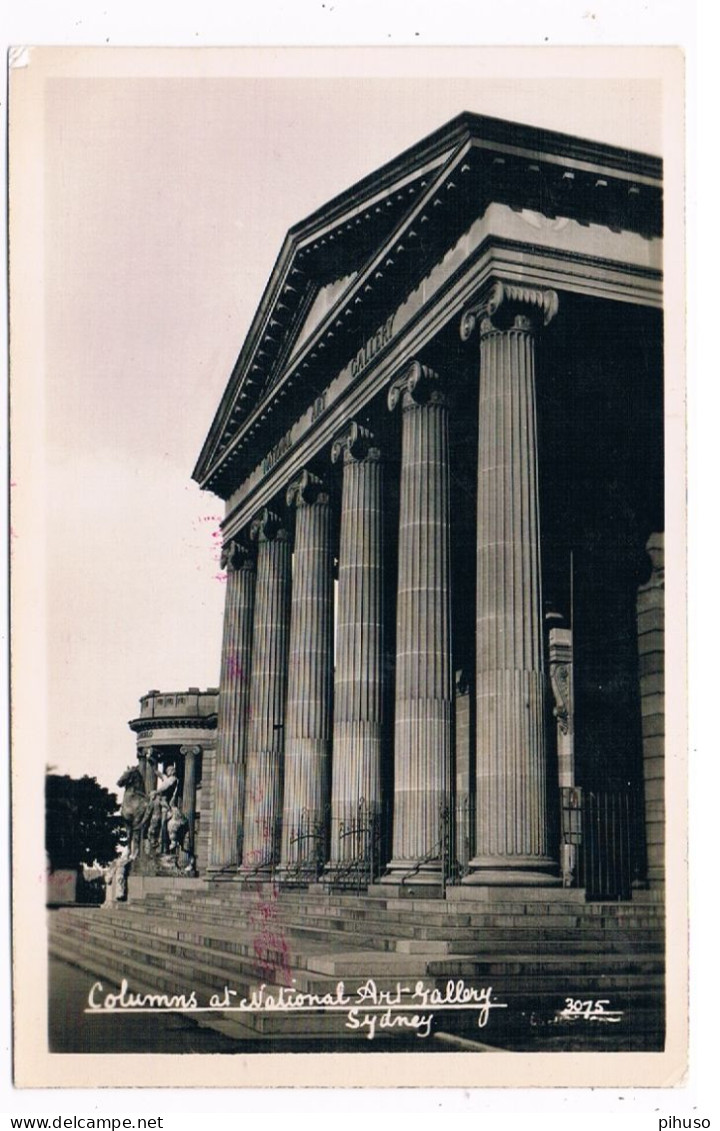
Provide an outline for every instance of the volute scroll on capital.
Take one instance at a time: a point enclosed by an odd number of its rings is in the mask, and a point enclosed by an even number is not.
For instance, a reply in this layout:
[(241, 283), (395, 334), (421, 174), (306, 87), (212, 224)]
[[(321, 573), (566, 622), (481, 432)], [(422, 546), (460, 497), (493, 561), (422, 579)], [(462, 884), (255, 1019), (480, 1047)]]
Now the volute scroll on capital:
[(286, 502), (289, 507), (295, 506), (328, 505), (330, 500), (329, 493), (325, 484), (321, 478), (304, 468), (295, 480), (288, 486), (286, 494)]
[(331, 463), (337, 463), (342, 456), (344, 463), (357, 462), (380, 459), (380, 450), (373, 445), (373, 434), (367, 429), (352, 420), (341, 434), (336, 437), (331, 447)]
[(265, 508), (251, 523), (249, 535), (251, 540), (259, 542), (282, 541), (287, 541), (289, 537), (288, 531), (283, 528), (281, 518), (269, 509)]
[(446, 403), (443, 381), (435, 371), (414, 359), (392, 383), (388, 395), (388, 408), (392, 412), (402, 400), (403, 411), (432, 404), (441, 405)]
[(554, 290), (523, 286), (496, 281), (484, 295), (482, 299), (466, 309), (461, 317), (459, 331), (462, 341), (468, 341), (479, 322), (481, 335), (509, 329), (534, 330), (541, 324), (547, 327), (557, 313), (559, 305), (558, 293)]
[(253, 555), (250, 546), (245, 543), (233, 539), (222, 547), (220, 562), (221, 569), (231, 572), (254, 569)]

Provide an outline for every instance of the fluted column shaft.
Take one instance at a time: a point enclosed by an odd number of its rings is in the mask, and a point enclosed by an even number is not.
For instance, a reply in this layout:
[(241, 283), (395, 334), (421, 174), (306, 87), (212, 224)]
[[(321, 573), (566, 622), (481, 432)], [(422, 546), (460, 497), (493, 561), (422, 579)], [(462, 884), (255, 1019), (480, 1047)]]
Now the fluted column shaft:
[(287, 708), (281, 866), (312, 871), (324, 858), (324, 826), (328, 806), (332, 704), (333, 622), (333, 562), (329, 495), (317, 478), (305, 471), (288, 489), (287, 502), (296, 509)]
[(243, 872), (254, 872), (267, 868), (277, 861), (279, 824), (282, 804), (284, 736), (284, 719), (287, 683), (290, 595), (290, 546), (288, 534), (281, 527), (278, 517), (267, 511), (251, 525), (251, 538), (258, 543), (257, 569), (247, 749), (244, 829)]
[(337, 633), (334, 704), (330, 868), (340, 867), (371, 853), (381, 807), (381, 770), (383, 702), (383, 480), (379, 450), (372, 446), (370, 434), (353, 422), (332, 447), (333, 462), (343, 458), (343, 477), (338, 582)]
[(442, 828), (441, 813), (450, 800), (449, 774), (452, 726), (452, 672), (450, 582), (450, 524), (448, 411), (437, 374), (414, 361), (390, 389), (390, 409), (402, 402), (402, 460), (401, 467), (397, 603), (394, 810), (393, 819), (393, 856), (386, 879), (391, 882), (425, 861), (415, 873), (414, 882), (439, 882)]
[(464, 317), (462, 331), (466, 337), (480, 318), (480, 364), (477, 549), (477, 740), (476, 763), (477, 810), (476, 851), (465, 883), (546, 883), (556, 867), (549, 850), (545, 708), (546, 685), (543, 652), (535, 374), (535, 336), (541, 322), (551, 320), (558, 304), (555, 293), (495, 284), (485, 302)]
[(221, 563), (227, 574), (218, 713), (218, 737), (209, 861), (209, 869), (236, 868), (241, 858), (242, 828), (244, 802), (245, 762), (255, 590), (255, 568), (247, 547), (232, 541), (223, 551)]

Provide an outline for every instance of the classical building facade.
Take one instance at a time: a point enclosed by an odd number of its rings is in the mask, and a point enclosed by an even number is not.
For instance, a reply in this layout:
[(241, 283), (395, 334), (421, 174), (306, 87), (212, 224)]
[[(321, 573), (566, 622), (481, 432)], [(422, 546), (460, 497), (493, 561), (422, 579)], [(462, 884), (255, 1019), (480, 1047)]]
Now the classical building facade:
[[(627, 897), (633, 888), (663, 885), (663, 528), (662, 165), (656, 157), (465, 113), (289, 230), (194, 471), (195, 481), (225, 501), (222, 562), (227, 578), (216, 750), (206, 819), (208, 873), (293, 882), (436, 885), (474, 892), (495, 887), (574, 884), (597, 896)], [(143, 730), (150, 693), (136, 728), (142, 757), (161, 743), (162, 729)]]
[(148, 796), (156, 787), (159, 773), (167, 770), (170, 765), (174, 766), (177, 776), (177, 802), (188, 822), (186, 849), (198, 871), (204, 871), (208, 867), (212, 812), (215, 803), (214, 788), (214, 775), (218, 720), (218, 688), (209, 688), (203, 691), (195, 686), (179, 692), (162, 692), (154, 688), (140, 698), (140, 715), (128, 723), (136, 737), (138, 763)]

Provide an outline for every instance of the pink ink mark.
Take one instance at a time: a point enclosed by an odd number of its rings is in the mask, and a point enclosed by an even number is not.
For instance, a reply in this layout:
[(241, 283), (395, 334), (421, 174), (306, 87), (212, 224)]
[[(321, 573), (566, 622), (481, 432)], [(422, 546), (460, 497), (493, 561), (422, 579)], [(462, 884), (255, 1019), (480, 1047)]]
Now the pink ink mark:
[(232, 655), (228, 657), (227, 664), (227, 674), (230, 679), (236, 679), (244, 682), (246, 678), (242, 664), (238, 656), (236, 655)]

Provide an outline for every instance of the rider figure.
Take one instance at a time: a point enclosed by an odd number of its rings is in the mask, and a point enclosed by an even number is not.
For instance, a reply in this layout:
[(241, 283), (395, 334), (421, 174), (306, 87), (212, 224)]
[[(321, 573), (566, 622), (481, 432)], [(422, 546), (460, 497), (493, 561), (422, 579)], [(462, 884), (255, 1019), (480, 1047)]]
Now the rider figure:
[(167, 836), (167, 820), (170, 808), (175, 801), (179, 784), (176, 772), (175, 764), (171, 762), (166, 765), (163, 771), (158, 771), (156, 788), (151, 792), (152, 816), (148, 832), (149, 839), (154, 842), (161, 853), (166, 853), (168, 849)]

